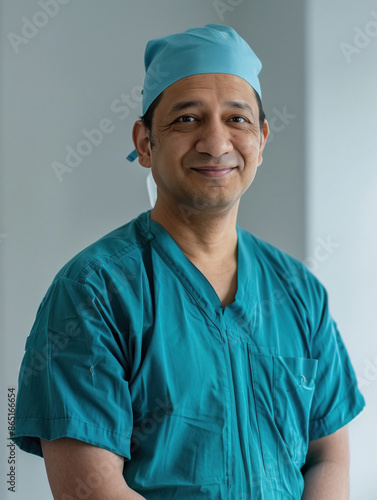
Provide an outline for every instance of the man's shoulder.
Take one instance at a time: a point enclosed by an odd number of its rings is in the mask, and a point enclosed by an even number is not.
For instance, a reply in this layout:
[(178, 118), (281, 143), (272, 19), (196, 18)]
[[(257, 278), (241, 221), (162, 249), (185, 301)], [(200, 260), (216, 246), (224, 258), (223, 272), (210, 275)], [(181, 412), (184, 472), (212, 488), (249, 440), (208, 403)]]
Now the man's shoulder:
[(59, 271), (56, 275), (54, 280), (61, 278), (67, 278), (82, 284), (86, 284), (92, 276), (101, 271), (104, 267), (110, 268), (122, 261), (122, 266), (127, 265), (131, 266), (136, 261), (130, 257), (141, 250), (147, 243), (149, 239), (146, 223), (147, 213), (145, 212), (130, 221), (106, 234), (96, 241), (86, 247), (68, 261)]

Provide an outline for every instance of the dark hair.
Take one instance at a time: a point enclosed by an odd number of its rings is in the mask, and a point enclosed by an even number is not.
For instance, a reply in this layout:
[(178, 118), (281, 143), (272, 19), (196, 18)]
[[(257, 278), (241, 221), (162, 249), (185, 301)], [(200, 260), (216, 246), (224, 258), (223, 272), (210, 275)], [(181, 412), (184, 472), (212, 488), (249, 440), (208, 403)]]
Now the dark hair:
[[(164, 92), (161, 92), (158, 96), (152, 103), (149, 107), (144, 115), (140, 117), (143, 123), (149, 131), (152, 137), (152, 123), (154, 112), (161, 100)], [(259, 94), (253, 89), (257, 101), (259, 113), (259, 128), (262, 133), (263, 128), (263, 124), (266, 117), (263, 108), (261, 100)]]
[(148, 129), (151, 135), (152, 132), (152, 121), (154, 114), (155, 110), (160, 102), (162, 98), (164, 91), (158, 95), (158, 96), (152, 103), (147, 110), (144, 115), (140, 117), (140, 118), (147, 129)]
[(261, 99), (258, 93), (253, 89), (257, 101), (259, 114), (259, 124), (260, 132), (262, 133), (264, 121), (265, 121), (266, 117), (263, 107)]

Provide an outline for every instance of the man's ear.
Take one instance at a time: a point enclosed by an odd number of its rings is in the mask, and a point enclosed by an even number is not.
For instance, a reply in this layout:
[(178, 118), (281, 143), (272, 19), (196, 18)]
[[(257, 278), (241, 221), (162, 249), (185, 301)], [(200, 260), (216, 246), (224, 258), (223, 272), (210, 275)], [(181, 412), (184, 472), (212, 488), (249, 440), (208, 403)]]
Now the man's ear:
[(137, 120), (134, 125), (132, 133), (132, 137), (136, 150), (137, 150), (139, 163), (143, 166), (147, 168), (151, 168), (151, 156), (150, 133), (146, 126), (145, 126), (141, 120)]
[(260, 135), (260, 144), (258, 160), (258, 166), (260, 166), (263, 161), (263, 156), (262, 156), (266, 143), (269, 133), (269, 128), (267, 120), (264, 120), (263, 127), (263, 128)]

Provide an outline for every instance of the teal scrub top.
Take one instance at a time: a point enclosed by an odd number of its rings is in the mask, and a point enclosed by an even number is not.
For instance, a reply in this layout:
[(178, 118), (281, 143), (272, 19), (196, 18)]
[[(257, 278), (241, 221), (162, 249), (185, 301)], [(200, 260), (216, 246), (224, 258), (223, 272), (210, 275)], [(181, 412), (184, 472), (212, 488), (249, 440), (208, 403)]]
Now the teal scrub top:
[(59, 271), (39, 307), (33, 328), (26, 342), (26, 349), (19, 376), (14, 440), (21, 449), (42, 456), (39, 438), (47, 440), (70, 437), (104, 448), (125, 457), (124, 478), (129, 486), (149, 500), (186, 499), (280, 500), (301, 498), (304, 484), (301, 469), (305, 461), (309, 441), (331, 434), (352, 420), (364, 408), (364, 399), (358, 390), (354, 372), (344, 345), (329, 311), (327, 294), (324, 288), (301, 262), (238, 227), (238, 290), (234, 302), (224, 308), (209, 282), (184, 254), (166, 230), (150, 218), (150, 212), (146, 212), (83, 250)]

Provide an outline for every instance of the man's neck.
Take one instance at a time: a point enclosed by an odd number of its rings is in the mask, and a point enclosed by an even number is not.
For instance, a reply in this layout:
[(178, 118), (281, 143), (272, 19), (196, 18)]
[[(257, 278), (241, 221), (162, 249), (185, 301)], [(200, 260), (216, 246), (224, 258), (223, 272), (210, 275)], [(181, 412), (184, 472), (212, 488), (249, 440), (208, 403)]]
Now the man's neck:
[(238, 208), (238, 204), (228, 211), (220, 214), (205, 214), (204, 211), (185, 209), (170, 209), (161, 206), (157, 203), (150, 213), (150, 218), (157, 222), (165, 228), (188, 258), (195, 263), (201, 262), (210, 266), (212, 262), (214, 266), (228, 261), (233, 261), (236, 254), (237, 243), (236, 220)]

